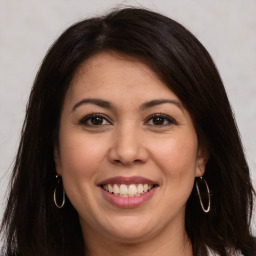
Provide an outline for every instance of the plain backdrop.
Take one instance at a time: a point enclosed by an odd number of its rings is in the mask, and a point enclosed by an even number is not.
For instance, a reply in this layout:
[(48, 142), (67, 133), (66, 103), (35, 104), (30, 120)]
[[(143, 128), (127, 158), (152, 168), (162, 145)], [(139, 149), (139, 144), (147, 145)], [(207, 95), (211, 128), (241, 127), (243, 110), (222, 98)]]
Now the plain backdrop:
[[(0, 140), (0, 221), (6, 200), (6, 189), (19, 142), (20, 133), (25, 113), (26, 104), (35, 75), (46, 52), (49, 47), (62, 31), (73, 23), (82, 19), (90, 17), (96, 14), (103, 14), (110, 8), (118, 6), (142, 6), (166, 15), (176, 20), (186, 27), (200, 40), (210, 53), (216, 64), (223, 80), (237, 120), (250, 168), (254, 185), (256, 185), (256, 60), (256, 0), (153, 0), (141, 1), (89, 0), (0, 0)], [(256, 235), (255, 214), (253, 228)]]

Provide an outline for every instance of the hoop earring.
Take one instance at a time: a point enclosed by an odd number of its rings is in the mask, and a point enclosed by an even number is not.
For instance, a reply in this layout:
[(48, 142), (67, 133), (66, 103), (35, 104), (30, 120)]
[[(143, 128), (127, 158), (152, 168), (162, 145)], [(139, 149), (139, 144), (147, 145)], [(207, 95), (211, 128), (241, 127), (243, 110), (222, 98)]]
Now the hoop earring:
[(200, 180), (204, 182), (207, 192), (208, 201), (208, 205), (207, 208), (205, 208), (203, 203), (200, 190), (198, 185), (198, 181), (196, 179), (196, 187), (200, 202), (201, 207), (204, 212), (207, 213), (210, 211), (211, 203), (210, 191), (208, 185), (206, 181), (203, 177), (200, 177)]
[[(65, 202), (65, 192), (62, 184), (61, 183), (61, 177), (60, 177), (57, 175), (56, 174), (57, 184), (54, 190), (54, 197), (53, 195), (54, 202), (57, 208), (62, 208), (64, 206)], [(61, 186), (62, 192), (62, 202), (60, 206), (57, 202), (56, 195), (57, 187), (60, 186)]]

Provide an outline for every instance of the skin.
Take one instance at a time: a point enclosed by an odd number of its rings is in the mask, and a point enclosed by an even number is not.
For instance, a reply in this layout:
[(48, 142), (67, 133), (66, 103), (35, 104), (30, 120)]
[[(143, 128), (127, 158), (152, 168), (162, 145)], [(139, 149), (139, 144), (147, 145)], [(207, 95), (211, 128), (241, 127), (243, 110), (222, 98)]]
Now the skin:
[[(91, 256), (126, 255), (192, 255), (192, 248), (185, 230), (185, 206), (194, 184), (195, 177), (204, 175), (206, 156), (203, 149), (199, 147), (196, 133), (189, 113), (177, 97), (157, 76), (147, 65), (133, 58), (115, 53), (103, 52), (93, 56), (87, 60), (80, 66), (66, 95), (61, 115), (59, 135), (59, 144), (55, 148), (55, 160), (57, 173), (62, 176), (65, 191), (72, 204), (78, 212), (87, 250), (85, 254)], [(145, 177), (159, 184), (151, 198), (143, 204), (137, 207), (125, 209), (114, 206), (103, 197), (101, 189), (96, 185), (102, 180), (117, 176), (131, 177), (135, 175)], [(112, 104), (110, 108), (80, 101), (94, 98), (106, 101)], [(173, 101), (145, 107), (145, 102), (161, 99)], [(98, 119), (87, 117), (92, 113), (100, 115)], [(162, 115), (157, 119), (152, 114)]]

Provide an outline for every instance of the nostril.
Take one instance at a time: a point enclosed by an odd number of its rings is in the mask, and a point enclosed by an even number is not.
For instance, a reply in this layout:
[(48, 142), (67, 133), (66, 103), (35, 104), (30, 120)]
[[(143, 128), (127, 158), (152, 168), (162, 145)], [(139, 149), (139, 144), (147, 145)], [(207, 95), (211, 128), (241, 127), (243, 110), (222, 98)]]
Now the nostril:
[(122, 159), (124, 160), (114, 159), (113, 162), (117, 164), (130, 165), (141, 163), (144, 162), (139, 159), (131, 160), (133, 161), (126, 160)]

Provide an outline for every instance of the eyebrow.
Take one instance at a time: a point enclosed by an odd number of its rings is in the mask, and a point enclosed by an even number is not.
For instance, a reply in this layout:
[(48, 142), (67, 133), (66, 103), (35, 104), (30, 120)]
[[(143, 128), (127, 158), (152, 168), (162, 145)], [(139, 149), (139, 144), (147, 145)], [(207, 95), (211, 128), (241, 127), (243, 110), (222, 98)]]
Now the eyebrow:
[[(72, 113), (74, 111), (80, 106), (84, 104), (93, 104), (103, 108), (112, 109), (115, 107), (108, 101), (100, 99), (94, 98), (85, 98), (75, 104), (72, 109)], [(139, 107), (142, 111), (155, 106), (163, 104), (173, 104), (175, 105), (184, 113), (181, 103), (175, 100), (167, 99), (156, 99), (144, 103)]]
[(72, 113), (74, 111), (80, 106), (84, 104), (93, 104), (99, 106), (103, 108), (112, 109), (113, 107), (113, 105), (108, 101), (100, 99), (90, 98), (86, 98), (84, 99), (83, 99), (75, 104), (72, 109)]
[(153, 100), (148, 102), (143, 103), (140, 107), (141, 110), (145, 110), (152, 107), (163, 104), (170, 103), (168, 104), (172, 104), (176, 105), (184, 114), (184, 110), (180, 102), (176, 101), (177, 100), (165, 99), (155, 99), (157, 100)]

